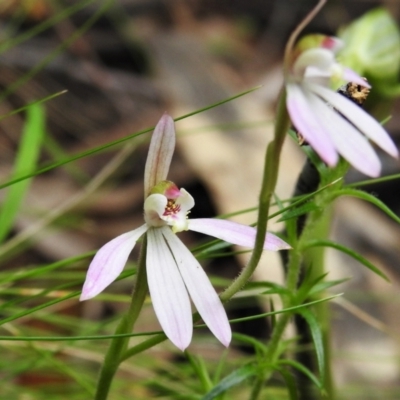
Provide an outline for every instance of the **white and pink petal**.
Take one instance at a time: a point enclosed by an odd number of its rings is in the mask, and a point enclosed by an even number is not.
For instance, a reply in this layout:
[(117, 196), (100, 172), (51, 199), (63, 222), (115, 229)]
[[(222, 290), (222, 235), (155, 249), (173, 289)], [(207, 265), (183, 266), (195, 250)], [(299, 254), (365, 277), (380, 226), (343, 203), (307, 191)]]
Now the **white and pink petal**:
[(161, 326), (164, 332), (174, 345), (183, 351), (189, 346), (192, 336), (193, 325), (191, 309), (189, 297), (185, 286), (175, 261), (168, 247), (162, 234), (166, 230), (171, 232), (169, 227), (162, 228), (150, 228), (148, 232), (148, 237), (146, 261), (147, 276), (149, 289), (154, 309)]
[(323, 161), (327, 163), (330, 166), (335, 166), (338, 160), (338, 156), (331, 139), (324, 125), (320, 122), (310, 104), (308, 85), (301, 85), (294, 83), (289, 83), (286, 85), (287, 93), (287, 108), (292, 122), (301, 135), (302, 135), (319, 155)]
[(232, 333), (226, 313), (222, 304), (216, 292), (204, 271), (198, 262), (192, 254), (174, 233), (170, 229), (162, 228), (162, 232), (172, 252), (187, 289), (196, 308), (205, 323), (211, 331), (222, 344), (227, 347), (231, 340)]
[(164, 114), (156, 126), (152, 136), (148, 154), (145, 167), (144, 182), (144, 186), (145, 198), (149, 195), (152, 188), (160, 182), (166, 180), (175, 147), (175, 131), (173, 119), (169, 115)]
[(313, 48), (302, 52), (296, 60), (293, 66), (293, 75), (298, 78), (303, 78), (304, 75), (307, 74), (307, 69), (311, 67), (316, 70), (318, 70), (322, 73), (324, 71), (328, 73), (331, 69), (332, 65), (336, 63), (334, 55), (332, 51), (324, 48)]
[(118, 277), (124, 268), (130, 253), (134, 247), (138, 239), (146, 232), (148, 228), (147, 224), (146, 224), (134, 230), (119, 236), (104, 245), (96, 254), (89, 267), (81, 294), (80, 301), (87, 300), (94, 297), (100, 293)]
[[(252, 227), (241, 224), (231, 221), (219, 219), (189, 219), (189, 230), (195, 231), (201, 233), (212, 236), (230, 243), (250, 248), (254, 248), (256, 233), (256, 229)], [(277, 236), (269, 232), (267, 232), (264, 244), (264, 250), (277, 251), (291, 248), (291, 246)]]
[(350, 164), (366, 175), (374, 177), (378, 176), (380, 172), (380, 161), (372, 147), (366, 138), (337, 112), (329, 105), (315, 95), (312, 94), (309, 96), (311, 105), (321, 122), (325, 123), (325, 128), (332, 140), (336, 149)]
[(144, 203), (144, 216), (146, 223), (153, 227), (160, 227), (166, 224), (165, 220), (163, 217), (164, 212), (168, 202), (168, 200), (163, 194), (156, 193), (151, 195), (147, 197)]
[(390, 155), (394, 157), (398, 157), (398, 151), (390, 137), (381, 125), (371, 116), (358, 106), (348, 99), (341, 95), (326, 88), (313, 84), (309, 84), (310, 90), (330, 104), (364, 134)]

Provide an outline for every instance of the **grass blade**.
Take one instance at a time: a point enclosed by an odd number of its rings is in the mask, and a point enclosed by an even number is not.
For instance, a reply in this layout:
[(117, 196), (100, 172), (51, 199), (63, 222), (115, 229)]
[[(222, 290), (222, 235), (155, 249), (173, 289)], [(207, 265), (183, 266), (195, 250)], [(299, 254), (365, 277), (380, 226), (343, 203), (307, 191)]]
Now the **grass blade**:
[[(13, 175), (18, 176), (22, 174), (26, 174), (35, 169), (43, 140), (45, 125), (45, 115), (44, 110), (40, 105), (36, 104), (27, 108), (27, 118), (15, 162)], [(13, 225), (14, 220), (30, 184), (30, 180), (24, 180), (10, 187), (5, 197), (0, 214), (0, 243), (5, 239)]]

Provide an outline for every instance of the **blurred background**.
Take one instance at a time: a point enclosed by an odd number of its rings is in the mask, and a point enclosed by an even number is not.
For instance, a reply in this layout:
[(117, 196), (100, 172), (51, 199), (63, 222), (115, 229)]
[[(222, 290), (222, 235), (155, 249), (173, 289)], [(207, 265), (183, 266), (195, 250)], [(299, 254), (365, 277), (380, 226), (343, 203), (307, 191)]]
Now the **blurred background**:
[[(260, 85), (259, 89), (231, 102), (177, 122), (178, 142), (169, 177), (179, 186), (187, 189), (197, 201), (191, 217), (210, 217), (256, 207), (266, 146), (272, 135), (275, 102), (282, 84), (282, 57), (285, 44), (292, 31), (316, 2), (311, 0), (163, 0), (68, 1), (42, 0), (1, 0), (0, 5), (0, 116), (33, 101), (64, 90), (68, 92), (45, 103), (46, 122), (45, 137), (38, 165), (43, 166), (154, 126), (164, 111), (177, 117), (215, 103)], [(108, 240), (141, 224), (143, 196), (142, 179), (150, 134), (144, 134), (119, 145), (41, 174), (33, 179), (11, 231), (0, 247), (1, 271), (33, 270), (35, 266), (50, 264), (97, 249)], [(334, 289), (345, 294), (331, 305), (334, 379), (338, 387), (338, 399), (400, 399), (399, 319), (400, 227), (372, 206), (353, 199), (342, 199), (335, 204), (333, 239), (361, 253), (391, 278), (390, 285), (349, 258), (334, 251), (327, 253), (328, 279), (352, 278)], [(29, 351), (11, 342), (0, 342), (6, 356), (0, 362), (0, 373), (8, 399), (36, 399), (44, 388), (54, 386), (53, 394), (59, 394), (59, 384), (68, 386), (73, 378), (63, 371), (49, 370), (44, 353), (59, 354), (59, 361), (83, 364), (95, 376), (106, 342), (99, 349), (79, 347), (76, 355), (66, 347), (52, 347), (36, 344)], [(49, 314), (70, 318), (71, 326), (33, 314), (16, 323), (24, 334), (53, 333), (65, 336), (75, 331), (79, 321), (112, 321), (126, 307), (126, 301), (109, 301), (105, 298), (80, 304), (76, 297), (46, 309)], [(305, 31), (336, 35), (339, 29), (377, 6), (386, 7), (397, 22), (400, 17), (400, 1), (330, 0)], [(48, 291), (60, 284), (83, 279), (90, 257), (70, 270), (2, 285), (1, 303), (9, 304), (26, 289), (32, 297), (36, 290), (47, 288), (47, 292), (24, 303), (23, 307), (32, 307), (57, 295)], [(0, 178), (3, 183), (10, 179), (25, 120), (24, 112), (0, 120)], [(277, 192), (281, 199), (290, 198), (304, 161), (303, 151), (288, 137), (284, 150)], [(248, 258), (248, 254), (205, 261), (204, 265), (210, 273), (221, 278), (233, 279)], [(400, 215), (400, 207), (397, 180), (365, 187)], [(281, 282), (283, 274), (278, 255), (267, 253), (253, 279)], [(262, 312), (267, 306), (254, 298), (243, 301), (232, 301), (229, 306), (231, 318)], [(268, 340), (269, 321), (258, 321), (235, 325), (234, 329)], [(144, 359), (139, 366), (124, 368), (125, 381), (154, 379)], [(386, 126), (396, 143), (400, 141), (398, 101), (384, 112), (392, 117)], [(222, 350), (209, 339), (195, 341), (192, 348), (210, 358), (218, 358)], [(160, 329), (149, 306), (140, 322), (139, 331)], [(129, 295), (133, 280), (129, 278), (112, 285), (106, 293)], [(399, 162), (381, 155), (384, 175), (399, 173)], [(142, 394), (130, 387), (125, 392), (140, 398), (163, 392), (153, 381)], [(188, 232), (180, 237), (192, 247), (205, 239), (199, 235)], [(167, 344), (153, 350), (155, 358), (171, 359)], [(234, 217), (240, 222), (253, 223), (257, 214), (250, 212)], [(20, 309), (13, 302), (2, 314), (5, 319)], [(347, 180), (355, 182), (366, 178), (352, 170)], [(232, 357), (240, 357), (246, 349), (236, 348)], [(283, 227), (272, 221), (269, 229), (279, 231)], [(2, 325), (4, 335), (16, 327)], [(4, 198), (7, 188), (0, 191), (0, 201)], [(139, 253), (136, 248), (131, 257), (133, 262)], [(12, 359), (20, 362), (10, 367)]]

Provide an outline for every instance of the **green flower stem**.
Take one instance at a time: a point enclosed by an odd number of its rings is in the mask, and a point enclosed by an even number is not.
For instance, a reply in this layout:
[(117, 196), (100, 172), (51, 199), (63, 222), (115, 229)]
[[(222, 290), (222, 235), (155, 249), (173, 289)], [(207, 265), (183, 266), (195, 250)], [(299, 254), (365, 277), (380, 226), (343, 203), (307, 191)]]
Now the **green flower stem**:
[[(220, 296), (222, 301), (227, 301), (245, 285), (251, 277), (259, 263), (263, 250), (268, 221), (270, 204), (276, 185), (278, 176), (281, 150), (288, 130), (290, 125), (290, 121), (286, 106), (286, 91), (282, 90), (279, 100), (273, 141), (268, 145), (265, 159), (262, 186), (259, 201), (257, 224), (257, 231), (254, 248), (249, 262), (238, 277)], [(273, 343), (271, 342), (269, 348), (273, 350), (272, 353), (277, 352), (279, 340), (286, 326), (289, 319), (289, 315), (285, 314), (280, 318), (273, 335)], [(261, 391), (265, 380), (265, 373), (262, 372), (256, 382), (250, 399), (257, 399), (258, 395)]]
[[(331, 224), (332, 214), (332, 210), (330, 206), (333, 200), (332, 194), (337, 192), (343, 187), (343, 180), (338, 180), (347, 173), (349, 166), (346, 161), (340, 160), (336, 167), (328, 170), (322, 177), (321, 186), (337, 180), (336, 184), (331, 186), (325, 191), (320, 193), (315, 197), (315, 201), (318, 206), (317, 210), (310, 213), (308, 220), (301, 239), (301, 248), (304, 258), (304, 265), (312, 265), (311, 275), (312, 279), (316, 279), (325, 273), (324, 265), (325, 247), (321, 247), (312, 249), (307, 249), (307, 244), (316, 239), (320, 240), (328, 237)], [(331, 371), (330, 330), (330, 314), (329, 303), (324, 304), (319, 304), (313, 307), (317, 319), (320, 325), (323, 337), (323, 344), (325, 357), (324, 368), (324, 381), (325, 397), (327, 400), (335, 398)]]
[[(120, 334), (132, 332), (135, 323), (139, 315), (145, 300), (148, 290), (146, 270), (145, 266), (146, 258), (146, 246), (147, 242), (145, 235), (141, 248), (137, 272), (136, 284), (132, 296), (130, 306), (126, 315), (121, 320), (114, 334)], [(126, 351), (130, 337), (124, 338), (114, 338), (111, 342), (103, 363), (99, 378), (94, 400), (106, 400), (108, 395), (113, 378), (120, 364), (123, 360), (122, 355)]]
[(270, 202), (274, 192), (278, 175), (281, 150), (288, 130), (290, 125), (289, 117), (286, 108), (286, 92), (282, 91), (279, 100), (277, 114), (277, 120), (275, 125), (274, 140), (268, 145), (265, 160), (262, 185), (259, 201), (257, 229), (257, 233), (255, 241), (255, 245), (249, 262), (242, 271), (238, 278), (220, 295), (221, 301), (226, 302), (235, 294), (248, 282), (259, 263), (263, 250), (266, 234), (269, 214)]
[[(266, 369), (261, 370), (254, 385), (250, 396), (250, 400), (254, 400), (258, 399), (265, 384), (272, 374), (273, 370), (273, 365), (277, 359), (280, 353), (279, 343), (287, 325), (292, 317), (292, 313), (286, 312), (279, 318), (275, 326), (264, 357), (264, 361), (267, 365)], [(299, 276), (301, 263), (301, 254), (297, 249), (301, 246), (296, 246), (296, 249), (291, 250), (288, 267), (287, 284), (287, 288), (291, 293), (295, 293)], [(284, 307), (291, 307), (290, 300), (289, 298), (284, 305)]]
[[(330, 214), (327, 210), (329, 206), (332, 191), (336, 191), (344, 182), (340, 181), (338, 183), (317, 195), (314, 199), (319, 208), (310, 214), (301, 236), (296, 243), (293, 244), (294, 248), (290, 253), (288, 267), (286, 287), (290, 293), (296, 294), (301, 266), (304, 258), (306, 265), (313, 265), (312, 275), (316, 278), (320, 276), (324, 273), (323, 265), (324, 257), (323, 248), (316, 251), (305, 250), (306, 244), (316, 237), (326, 237), (329, 226)], [(258, 399), (265, 384), (271, 376), (273, 372), (273, 366), (279, 356), (280, 352), (279, 343), (287, 325), (292, 317), (292, 313), (286, 313), (281, 316), (276, 324), (266, 351), (264, 359), (266, 363), (266, 367), (261, 369), (252, 390), (250, 397), (251, 400), (256, 400)], [(322, 329), (324, 337), (324, 345), (326, 358), (325, 369), (325, 375), (326, 379), (324, 383), (325, 388), (331, 399), (332, 385), (330, 378), (330, 370), (328, 336), (329, 318), (327, 315), (327, 304), (320, 304), (316, 306), (317, 318), (323, 324)], [(335, 169), (330, 169), (322, 179), (321, 186), (325, 185), (336, 180), (345, 174), (348, 167), (347, 163), (341, 161)], [(284, 299), (284, 307), (287, 308), (293, 306), (291, 297)]]

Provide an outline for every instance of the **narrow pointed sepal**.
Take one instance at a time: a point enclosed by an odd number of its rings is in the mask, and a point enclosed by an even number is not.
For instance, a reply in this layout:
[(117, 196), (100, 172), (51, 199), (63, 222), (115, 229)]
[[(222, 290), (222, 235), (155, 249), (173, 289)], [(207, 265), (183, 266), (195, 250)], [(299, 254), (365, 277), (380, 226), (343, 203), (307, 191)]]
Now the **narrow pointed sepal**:
[[(358, 130), (337, 112), (326, 104), (322, 99), (310, 92), (309, 97), (309, 105), (321, 121), (324, 121), (323, 128), (332, 140), (337, 151), (354, 167), (366, 175), (373, 177), (379, 176), (381, 168), (379, 159), (368, 140)], [(340, 94), (334, 93), (337, 96), (342, 97)]]
[(230, 344), (232, 334), (228, 319), (224, 308), (216, 292), (204, 271), (198, 262), (192, 254), (180, 240), (168, 227), (161, 228), (162, 233), (165, 238), (172, 253), (191, 298), (197, 310), (205, 323), (218, 340), (226, 347)]
[(144, 182), (145, 198), (149, 195), (152, 188), (160, 182), (166, 180), (175, 147), (175, 134), (174, 121), (168, 114), (164, 114), (156, 126), (154, 131), (152, 137), (145, 167)]
[(324, 162), (325, 162), (330, 166), (335, 166), (338, 160), (338, 156), (331, 138), (326, 132), (326, 130), (321, 122), (310, 107), (309, 92), (301, 85), (290, 83), (286, 85), (287, 95), (287, 108), (293, 123), (296, 128), (318, 154)]
[(100, 293), (118, 277), (124, 268), (130, 253), (135, 245), (137, 240), (145, 233), (148, 228), (147, 224), (146, 224), (134, 230), (121, 235), (106, 243), (96, 254), (89, 267), (80, 298), (81, 301), (91, 299)]
[(191, 309), (189, 297), (180, 273), (171, 252), (166, 243), (162, 233), (165, 229), (170, 232), (169, 226), (162, 228), (150, 228), (147, 234), (148, 238), (146, 261), (146, 266), (149, 289), (154, 309), (162, 329), (173, 344), (183, 351), (189, 346), (192, 337), (193, 325)]
[(383, 127), (371, 116), (351, 101), (340, 95), (326, 88), (314, 84), (310, 84), (310, 89), (324, 100), (328, 102), (339, 112), (345, 117), (365, 135), (379, 146), (383, 150), (393, 157), (398, 157), (398, 150), (390, 137)]
[[(230, 243), (246, 247), (253, 248), (255, 243), (256, 229), (252, 227), (226, 220), (216, 219), (189, 219), (189, 229), (197, 232), (212, 236)], [(264, 249), (266, 250), (277, 251), (291, 248), (291, 246), (274, 234), (267, 232), (266, 238), (264, 244)]]

